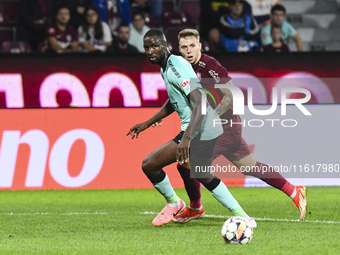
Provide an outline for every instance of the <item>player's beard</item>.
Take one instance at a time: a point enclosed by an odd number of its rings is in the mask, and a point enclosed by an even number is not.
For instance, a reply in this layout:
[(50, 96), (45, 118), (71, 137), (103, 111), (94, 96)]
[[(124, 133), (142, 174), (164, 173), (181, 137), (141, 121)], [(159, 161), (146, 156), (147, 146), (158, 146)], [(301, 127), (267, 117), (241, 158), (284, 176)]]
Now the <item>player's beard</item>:
[(120, 39), (118, 40), (119, 42), (122, 46), (125, 46), (129, 43), (128, 42), (127, 40), (122, 40)]
[(156, 61), (155, 59), (154, 64), (161, 64), (163, 61), (165, 57), (165, 52), (162, 52), (162, 53), (158, 59), (156, 56)]

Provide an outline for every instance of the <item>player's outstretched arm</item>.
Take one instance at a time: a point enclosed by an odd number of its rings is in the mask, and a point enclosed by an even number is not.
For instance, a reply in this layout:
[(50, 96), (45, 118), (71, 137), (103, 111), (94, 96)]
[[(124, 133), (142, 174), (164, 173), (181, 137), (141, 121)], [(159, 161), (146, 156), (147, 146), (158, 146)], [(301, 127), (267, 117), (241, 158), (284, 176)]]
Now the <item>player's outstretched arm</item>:
[(159, 111), (148, 120), (142, 123), (134, 125), (129, 131), (126, 135), (131, 135), (133, 140), (134, 137), (138, 138), (139, 133), (145, 130), (151, 126), (152, 125), (159, 122), (164, 118), (168, 116), (172, 113), (174, 112), (174, 110), (171, 104), (169, 98)]
[[(230, 109), (230, 108), (233, 104), (233, 98), (232, 94), (230, 90), (226, 88), (219, 88), (224, 95), (222, 99), (221, 100), (222, 104), (220, 103), (215, 109), (215, 110), (219, 116), (221, 116)], [(226, 83), (229, 85), (233, 85), (232, 81), (231, 80)]]
[(204, 116), (201, 111), (202, 109), (202, 99), (201, 101), (202, 93), (197, 89), (196, 89), (192, 91), (187, 96), (188, 100), (193, 102), (193, 108), (191, 117), (190, 122), (186, 129), (180, 142), (177, 148), (176, 160), (181, 164), (185, 163), (183, 162), (188, 162), (189, 158), (190, 139), (201, 124), (202, 120), (203, 120)]

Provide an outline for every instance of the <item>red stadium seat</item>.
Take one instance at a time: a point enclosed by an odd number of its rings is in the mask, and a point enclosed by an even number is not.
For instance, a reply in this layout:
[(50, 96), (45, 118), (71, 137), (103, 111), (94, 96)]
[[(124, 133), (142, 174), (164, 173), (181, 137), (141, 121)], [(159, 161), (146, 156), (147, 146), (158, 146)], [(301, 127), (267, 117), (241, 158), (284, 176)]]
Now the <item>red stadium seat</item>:
[(181, 12), (168, 12), (164, 13), (164, 20), (163, 24), (164, 26), (164, 30), (166, 30), (169, 28), (186, 28), (193, 27), (193, 25), (190, 19), (185, 13)]
[(2, 51), (5, 53), (27, 53), (31, 52), (31, 48), (29, 44), (25, 42), (18, 42), (6, 41), (2, 43)]
[(205, 52), (214, 52), (215, 50), (215, 49), (212, 43), (206, 41), (202, 41), (202, 51)]
[(162, 10), (163, 8), (163, 13), (167, 12), (171, 12), (174, 11), (174, 1), (170, 0), (171, 1), (163, 1), (163, 5)]
[(180, 10), (186, 14), (191, 20), (192, 22), (197, 23), (199, 22), (200, 16), (200, 6), (199, 1), (193, 0), (184, 0), (180, 2)]
[(145, 25), (146, 25), (151, 28), (157, 28), (158, 26), (156, 21), (154, 17), (151, 13), (144, 12), (143, 15), (145, 21)]
[(10, 25), (10, 20), (5, 10), (4, 11), (4, 7), (2, 3), (0, 3), (0, 27), (9, 27)]
[(14, 39), (13, 36), (13, 31), (10, 29), (2, 30), (6, 28), (0, 28), (0, 48), (2, 44), (2, 43), (6, 41), (12, 41)]
[(177, 53), (179, 52), (178, 45), (178, 33), (183, 29), (174, 28), (173, 29), (169, 29), (166, 34), (166, 37), (168, 42), (168, 46), (171, 51), (175, 53)]
[(17, 22), (18, 8), (20, 1), (20, 0), (7, 0), (3, 1), (2, 0), (3, 9), (7, 16), (8, 16), (10, 23), (14, 24), (15, 23)]

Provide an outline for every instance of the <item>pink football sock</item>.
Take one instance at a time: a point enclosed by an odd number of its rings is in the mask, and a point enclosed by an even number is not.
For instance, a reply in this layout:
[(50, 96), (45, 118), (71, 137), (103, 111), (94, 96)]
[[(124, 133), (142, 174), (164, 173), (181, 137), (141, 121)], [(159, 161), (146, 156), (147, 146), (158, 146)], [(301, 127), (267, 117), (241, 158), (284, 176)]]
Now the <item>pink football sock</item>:
[(247, 172), (242, 172), (246, 175), (254, 176), (255, 177), (260, 179), (265, 182), (269, 185), (278, 189), (282, 191), (289, 196), (291, 196), (295, 190), (295, 186), (293, 185), (289, 182), (279, 173), (274, 170), (274, 168), (262, 163), (258, 162), (256, 164), (257, 169), (261, 169), (263, 168), (267, 170), (267, 171), (262, 173), (262, 171), (257, 172), (253, 171)]

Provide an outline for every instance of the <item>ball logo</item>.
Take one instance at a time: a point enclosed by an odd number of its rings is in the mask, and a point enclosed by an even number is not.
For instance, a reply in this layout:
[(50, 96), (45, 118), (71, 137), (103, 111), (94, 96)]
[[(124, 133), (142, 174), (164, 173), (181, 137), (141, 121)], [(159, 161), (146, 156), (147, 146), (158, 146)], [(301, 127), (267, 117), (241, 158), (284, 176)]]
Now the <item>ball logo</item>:
[(190, 81), (186, 79), (182, 81), (181, 84), (182, 88), (186, 88), (190, 85)]

